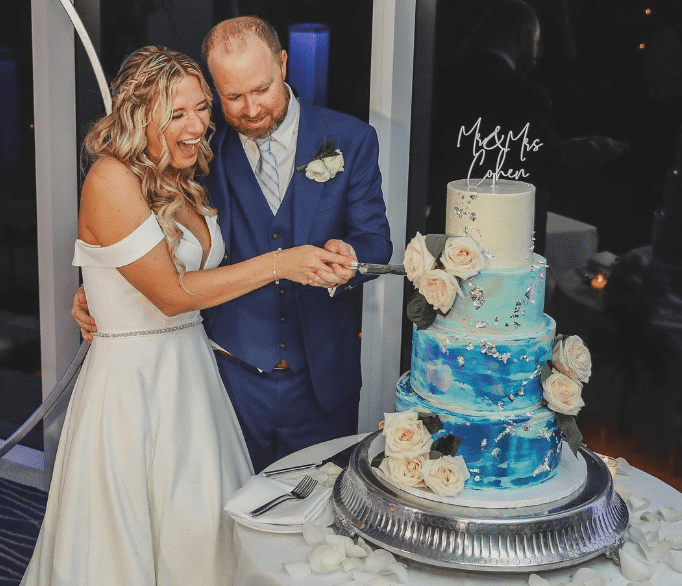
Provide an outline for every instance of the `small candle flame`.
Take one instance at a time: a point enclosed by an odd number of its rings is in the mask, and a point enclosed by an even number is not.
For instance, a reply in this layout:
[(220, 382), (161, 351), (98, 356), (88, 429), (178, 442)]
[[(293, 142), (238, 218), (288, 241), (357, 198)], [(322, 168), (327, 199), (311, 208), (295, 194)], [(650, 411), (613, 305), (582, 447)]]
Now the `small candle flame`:
[(605, 288), (609, 280), (601, 273), (597, 273), (594, 278), (591, 279), (590, 284), (592, 288), (600, 290)]

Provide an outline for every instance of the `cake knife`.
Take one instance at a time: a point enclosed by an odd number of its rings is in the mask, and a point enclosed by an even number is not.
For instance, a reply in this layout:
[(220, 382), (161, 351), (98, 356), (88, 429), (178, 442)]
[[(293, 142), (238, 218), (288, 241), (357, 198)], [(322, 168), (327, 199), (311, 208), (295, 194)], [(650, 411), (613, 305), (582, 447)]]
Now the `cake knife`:
[(358, 442), (323, 460), (319, 463), (313, 463), (283, 468), (274, 470), (266, 471), (260, 473), (261, 476), (270, 477), (283, 475), (306, 470), (317, 469), (330, 462), (334, 463), (341, 468), (345, 468), (348, 464), (353, 451), (360, 442)]
[(385, 274), (406, 275), (405, 267), (401, 264), (399, 265), (364, 263), (355, 263), (350, 267), (357, 270), (362, 274), (367, 274), (376, 275)]

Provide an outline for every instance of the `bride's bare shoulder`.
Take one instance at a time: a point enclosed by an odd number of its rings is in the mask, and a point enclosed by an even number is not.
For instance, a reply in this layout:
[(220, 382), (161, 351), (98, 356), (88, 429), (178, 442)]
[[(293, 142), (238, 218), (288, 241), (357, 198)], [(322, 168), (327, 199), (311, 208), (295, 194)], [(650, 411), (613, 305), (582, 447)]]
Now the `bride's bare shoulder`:
[[(143, 222), (151, 213), (142, 193), (139, 179), (126, 165), (110, 157), (102, 157), (93, 164), (86, 176), (81, 192), (79, 223), (79, 232), (81, 237), (94, 237), (96, 244), (108, 245), (119, 240)], [(93, 242), (87, 238), (85, 242)]]
[(102, 157), (93, 163), (86, 176), (83, 186), (83, 190), (92, 188), (101, 189), (106, 189), (109, 187), (126, 188), (130, 188), (134, 186), (138, 188), (140, 183), (138, 178), (128, 166), (114, 158), (108, 157)]

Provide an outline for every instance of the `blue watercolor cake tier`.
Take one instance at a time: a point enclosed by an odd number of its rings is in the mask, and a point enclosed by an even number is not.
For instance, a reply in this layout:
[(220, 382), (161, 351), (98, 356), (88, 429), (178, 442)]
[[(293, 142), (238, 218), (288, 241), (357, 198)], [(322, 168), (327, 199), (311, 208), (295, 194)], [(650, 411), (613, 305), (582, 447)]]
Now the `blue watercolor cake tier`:
[(408, 410), (438, 414), (444, 427), (434, 435), (434, 440), (450, 433), (462, 439), (457, 454), (463, 457), (470, 474), (465, 484), (466, 489), (508, 489), (528, 487), (542, 483), (554, 475), (561, 456), (561, 436), (557, 429), (554, 413), (547, 408), (539, 405), (534, 408), (494, 413), (472, 412), (437, 408), (415, 392), (410, 385), (409, 372), (398, 381), (396, 411)]

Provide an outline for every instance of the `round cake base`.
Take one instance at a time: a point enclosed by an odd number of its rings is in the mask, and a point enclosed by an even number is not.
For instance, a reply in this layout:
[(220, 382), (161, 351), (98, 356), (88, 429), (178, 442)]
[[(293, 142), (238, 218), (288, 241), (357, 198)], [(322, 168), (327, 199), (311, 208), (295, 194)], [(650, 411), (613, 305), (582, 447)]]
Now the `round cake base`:
[(402, 557), (430, 565), (475, 571), (508, 572), (536, 572), (577, 564), (602, 554), (617, 559), (629, 518), (626, 505), (613, 489), (612, 479), (604, 462), (590, 450), (582, 448), (580, 454), (585, 464), (585, 479), (581, 486), (569, 495), (539, 504), (498, 508), (447, 503), (405, 492), (379, 478), (370, 465), (369, 451), (380, 431), (366, 437), (356, 448), (347, 467), (334, 484), (333, 497), (338, 527), (350, 534), (355, 534)]
[[(469, 507), (508, 509), (550, 503), (573, 494), (582, 487), (587, 477), (587, 465), (581, 453), (574, 455), (566, 443), (562, 446), (561, 457), (555, 475), (541, 484), (520, 488), (500, 490), (480, 489), (465, 489), (456, 496), (452, 497), (440, 496), (425, 489), (394, 484), (378, 468), (372, 468), (373, 472), (386, 486), (400, 494), (411, 495), (445, 504)], [(371, 463), (375, 456), (384, 450), (385, 438), (381, 433), (368, 445), (368, 458)]]

